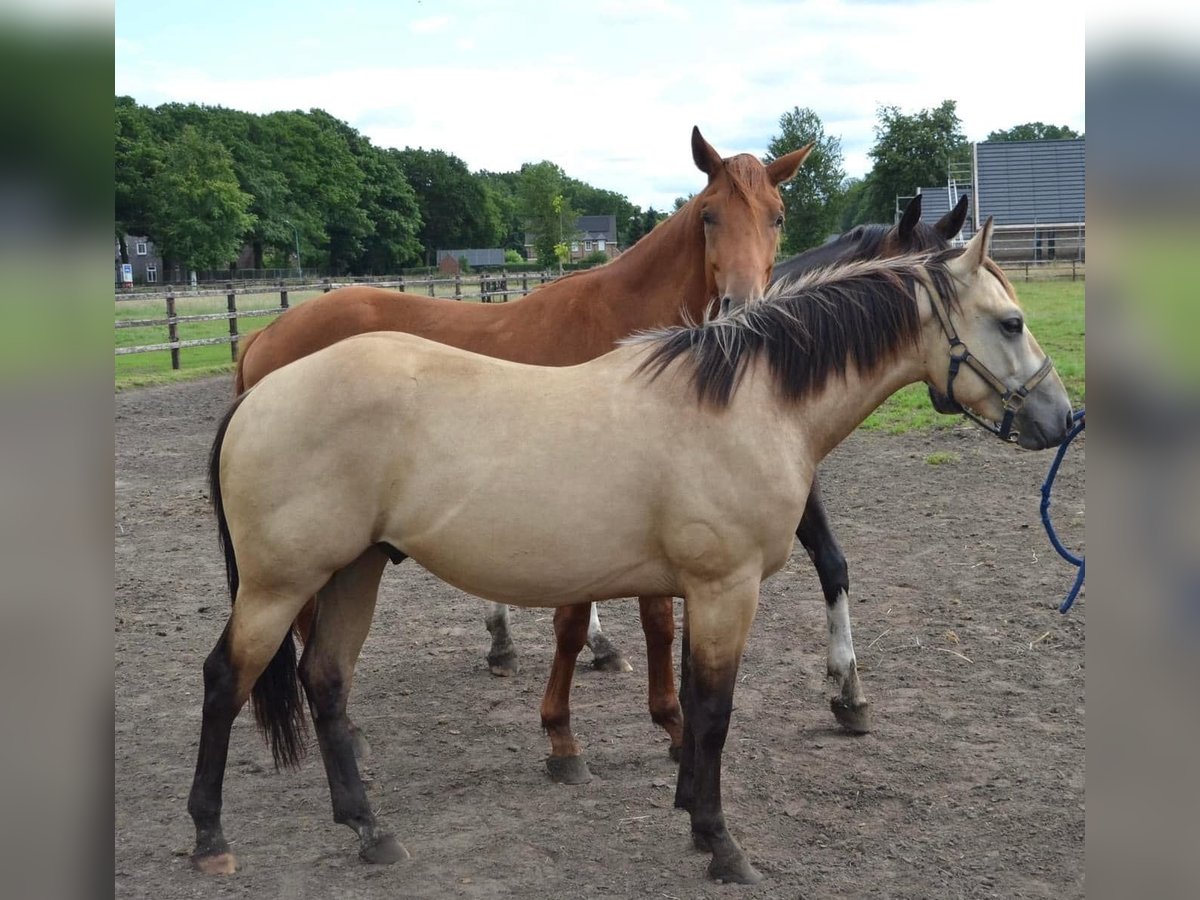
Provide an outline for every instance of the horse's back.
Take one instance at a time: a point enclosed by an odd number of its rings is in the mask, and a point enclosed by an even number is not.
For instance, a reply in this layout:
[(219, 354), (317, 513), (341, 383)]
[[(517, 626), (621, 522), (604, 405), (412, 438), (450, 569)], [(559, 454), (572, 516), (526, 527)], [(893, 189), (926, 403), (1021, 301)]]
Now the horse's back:
[(367, 286), (348, 286), (327, 293), (290, 309), (268, 326), (255, 334), (253, 342), (246, 345), (238, 361), (238, 391), (248, 389), (274, 370), (347, 338), (370, 332), (404, 332), (429, 336), (442, 342), (460, 345), (454, 338), (456, 321), (463, 318), (487, 319), (496, 315), (489, 308)]

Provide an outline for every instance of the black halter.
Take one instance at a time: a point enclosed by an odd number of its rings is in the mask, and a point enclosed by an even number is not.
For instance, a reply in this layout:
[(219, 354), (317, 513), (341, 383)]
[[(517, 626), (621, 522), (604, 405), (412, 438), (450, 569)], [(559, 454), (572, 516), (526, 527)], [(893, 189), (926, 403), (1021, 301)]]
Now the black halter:
[[(961, 413), (976, 424), (1005, 441), (1015, 441), (1017, 436), (1012, 433), (1012, 424), (1015, 416), (1021, 409), (1027, 396), (1045, 377), (1053, 367), (1050, 357), (1046, 356), (1036, 371), (1018, 388), (1010, 389), (977, 358), (969, 350), (965, 343), (959, 338), (940, 297), (930, 295), (931, 304), (950, 342), (950, 356), (946, 395), (951, 404)], [(953, 389), (954, 381), (963, 362), (967, 364), (1000, 396), (1004, 410), (1002, 421), (998, 426), (979, 416), (955, 400)]]

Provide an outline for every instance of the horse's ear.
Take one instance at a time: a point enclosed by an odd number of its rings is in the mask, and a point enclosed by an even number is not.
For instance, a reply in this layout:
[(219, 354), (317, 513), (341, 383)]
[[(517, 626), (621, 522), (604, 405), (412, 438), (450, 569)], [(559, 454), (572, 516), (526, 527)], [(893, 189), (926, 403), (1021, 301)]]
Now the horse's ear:
[(900, 239), (907, 242), (911, 237), (917, 225), (920, 221), (922, 206), (922, 194), (918, 193), (908, 202), (898, 226), (898, 234)]
[(777, 186), (790, 180), (794, 177), (800, 166), (811, 152), (816, 144), (810, 142), (808, 145), (772, 161), (766, 166), (771, 185)]
[(710, 184), (724, 168), (722, 159), (715, 149), (704, 139), (698, 127), (694, 126), (691, 139), (693, 158), (697, 167), (708, 176)]
[(993, 230), (993, 220), (990, 215), (983, 226), (971, 239), (966, 245), (962, 254), (951, 262), (951, 266), (959, 276), (965, 278), (974, 275), (982, 266), (987, 256), (987, 250), (991, 241)]
[(961, 230), (965, 221), (969, 204), (969, 195), (963, 194), (959, 199), (955, 207), (935, 223), (934, 228), (945, 240), (952, 240)]

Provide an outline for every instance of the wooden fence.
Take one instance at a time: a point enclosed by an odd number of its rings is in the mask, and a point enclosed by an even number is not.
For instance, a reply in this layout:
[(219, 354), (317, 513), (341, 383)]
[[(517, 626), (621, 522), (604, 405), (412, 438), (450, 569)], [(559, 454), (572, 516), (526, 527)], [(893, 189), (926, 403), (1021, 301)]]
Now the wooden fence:
[[(502, 272), (466, 277), (457, 274), (452, 278), (408, 278), (363, 282), (337, 282), (326, 279), (321, 282), (308, 284), (279, 282), (273, 285), (236, 286), (228, 281), (222, 289), (168, 289), (154, 292), (122, 292), (115, 295), (116, 305), (134, 301), (161, 300), (165, 303), (165, 318), (120, 319), (115, 322), (116, 329), (165, 327), (167, 341), (159, 343), (115, 348), (116, 356), (138, 353), (170, 351), (172, 369), (180, 369), (179, 351), (184, 348), (229, 343), (233, 362), (237, 359), (239, 336), (238, 320), (267, 316), (276, 316), (289, 308), (289, 293), (320, 291), (327, 293), (335, 288), (358, 284), (441, 297), (449, 301), (476, 300), (487, 303), (508, 301), (511, 296), (525, 296), (534, 288), (557, 277), (545, 272), (510, 274)], [(178, 329), (179, 324), (228, 320), (228, 335), (187, 340), (179, 340)], [(183, 315), (177, 313), (177, 301), (220, 296), (226, 297), (226, 312)], [(263, 295), (277, 292), (280, 298), (278, 307), (242, 311), (237, 308), (237, 297), (241, 295)]]

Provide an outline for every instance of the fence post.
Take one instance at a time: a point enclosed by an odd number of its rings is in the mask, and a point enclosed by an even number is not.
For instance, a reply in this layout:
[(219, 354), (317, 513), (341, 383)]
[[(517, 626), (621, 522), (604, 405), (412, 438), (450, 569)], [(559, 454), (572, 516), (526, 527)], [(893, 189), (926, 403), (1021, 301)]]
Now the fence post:
[(528, 295), (528, 273), (523, 271), (521, 274), (522, 290), (522, 296)]
[(507, 271), (502, 269), (501, 278), (501, 282), (502, 298), (503, 302), (507, 302), (508, 298), (508, 286)]
[(1076, 260), (1072, 258), (1072, 282), (1076, 282)]
[(285, 282), (281, 278), (280, 285), (280, 306), (281, 310), (287, 310), (289, 307), (289, 302), (288, 293)]
[(454, 300), (462, 300), (461, 284), (462, 285), (460, 272), (456, 272), (454, 280)]
[(401, 292), (406, 292), (405, 279), (402, 273), (398, 279), (398, 290)]
[(328, 278), (323, 279), (323, 292), (328, 293), (332, 290), (329, 277)]
[[(168, 319), (168, 342), (173, 343), (178, 343), (178, 335), (176, 319), (175, 295), (173, 289), (168, 289), (166, 297), (166, 311)], [(170, 350), (172, 370), (180, 370), (179, 348), (173, 346)]]
[(427, 274), (428, 293), (430, 297), (436, 297), (435, 289), (435, 285), (434, 278), (432, 274)]
[(236, 298), (236, 293), (232, 282), (226, 282), (227, 298), (227, 309), (230, 314), (230, 318), (228, 319), (231, 350), (231, 360), (236, 363), (238, 354), (238, 328)]

